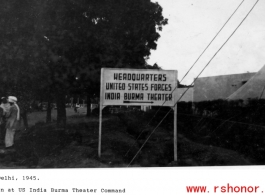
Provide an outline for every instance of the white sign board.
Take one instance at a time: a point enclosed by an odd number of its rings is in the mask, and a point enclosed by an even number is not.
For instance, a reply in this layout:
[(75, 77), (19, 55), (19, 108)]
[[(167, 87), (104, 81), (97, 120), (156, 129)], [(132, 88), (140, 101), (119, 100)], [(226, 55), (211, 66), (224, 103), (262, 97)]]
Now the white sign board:
[(174, 160), (177, 161), (177, 108), (176, 101), (177, 75), (177, 71), (173, 70), (161, 70), (139, 69), (127, 69), (101, 68), (101, 88), (100, 103), (99, 126), (99, 139), (98, 152), (99, 158), (101, 155), (101, 148), (102, 126), (102, 110), (104, 106), (111, 105), (128, 105), (135, 106), (143, 105), (162, 106), (167, 106), (174, 107)]
[(177, 71), (173, 70), (161, 70), (139, 69), (124, 69), (106, 68), (102, 68), (101, 73), (101, 105), (105, 106), (108, 105), (142, 105), (165, 106), (174, 106), (176, 101), (175, 96), (177, 84)]

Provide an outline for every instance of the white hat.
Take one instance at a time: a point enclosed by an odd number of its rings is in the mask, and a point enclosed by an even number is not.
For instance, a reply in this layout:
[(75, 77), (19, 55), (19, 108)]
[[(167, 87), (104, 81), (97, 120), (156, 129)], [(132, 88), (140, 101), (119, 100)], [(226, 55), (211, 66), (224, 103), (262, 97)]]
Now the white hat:
[(17, 98), (14, 96), (8, 96), (8, 102), (14, 103), (17, 102)]

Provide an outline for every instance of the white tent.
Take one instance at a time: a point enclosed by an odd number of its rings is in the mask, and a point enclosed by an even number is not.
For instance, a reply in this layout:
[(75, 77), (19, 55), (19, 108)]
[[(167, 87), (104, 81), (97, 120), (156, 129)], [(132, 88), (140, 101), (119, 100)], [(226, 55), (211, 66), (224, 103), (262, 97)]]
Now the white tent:
[(224, 75), (205, 77), (201, 77), (196, 80), (194, 84), (194, 91), (193, 100), (194, 102), (207, 101), (211, 101), (221, 99), (225, 100), (226, 99), (235, 92), (239, 89), (253, 77), (256, 73), (241, 73), (243, 74), (238, 74)]
[(243, 99), (241, 100), (254, 99), (261, 99), (259, 98), (265, 99), (265, 66), (263, 66), (263, 68), (259, 71), (241, 87), (227, 98), (229, 100), (236, 100)]

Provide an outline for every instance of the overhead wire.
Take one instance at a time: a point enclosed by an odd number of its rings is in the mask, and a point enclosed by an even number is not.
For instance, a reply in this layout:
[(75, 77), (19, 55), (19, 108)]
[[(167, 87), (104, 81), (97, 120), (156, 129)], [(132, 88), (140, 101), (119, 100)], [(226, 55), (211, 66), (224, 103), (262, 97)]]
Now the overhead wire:
[[(187, 75), (195, 65), (197, 62), (205, 52), (212, 43), (222, 30), (225, 26), (230, 20), (232, 17), (237, 11), (244, 1), (244, 0), (238, 5), (238, 7), (236, 9), (228, 19), (218, 32), (215, 36), (206, 47), (200, 55), (193, 64), (183, 77), (180, 82), (182, 82)], [(202, 123), (201, 125), (203, 125), (203, 120), (202, 118), (198, 123), (198, 124)]]
[(245, 0), (243, 0), (238, 6), (232, 14), (227, 20), (221, 28), (210, 42), (199, 56), (190, 68), (183, 77), (180, 82), (182, 82), (187, 75), (195, 65), (201, 57), (209, 47), (219, 34), (230, 20), (232, 17), (237, 11), (242, 4)]
[[(174, 107), (185, 94), (190, 88), (198, 78), (208, 66), (214, 58), (235, 33), (237, 30), (242, 24), (252, 11), (256, 5), (259, 1), (260, 0), (257, 0), (255, 4), (252, 7), (245, 17), (243, 19), (232, 33), (222, 45), (213, 56), (196, 77), (193, 82), (189, 86), (180, 97), (176, 103), (175, 102)], [(167, 113), (153, 130), (142, 145), (130, 162), (127, 167), (129, 167), (134, 160), (142, 149), (147, 142), (155, 131), (165, 119), (169, 114), (172, 110), (169, 110)]]
[[(182, 78), (180, 82), (184, 81), (183, 80), (194, 66), (212, 43), (220, 33), (226, 25), (237, 11), (241, 5), (242, 5), (245, 0), (242, 0), (241, 2), (230, 16), (226, 21), (224, 24), (213, 38), (203, 51), (196, 60), (190, 68), (186, 73), (183, 78)], [(143, 128), (143, 129), (137, 137), (133, 144), (132, 145), (126, 153), (125, 156), (127, 156), (131, 149), (137, 142), (139, 138), (140, 138), (143, 133), (145, 128)], [(166, 101), (164, 101), (160, 108), (159, 108), (151, 119), (145, 126), (146, 128), (156, 116), (160, 110), (163, 105), (164, 105)], [(177, 84), (173, 90), (172, 90), (171, 94), (178, 88)]]
[(228, 38), (217, 51), (210, 60), (204, 67), (198, 75), (190, 85), (184, 92), (179, 99), (180, 100), (185, 94), (190, 87), (191, 86), (193, 85), (198, 78), (208, 66), (211, 62), (213, 59), (219, 52), (230, 39), (234, 34), (237, 30), (242, 24), (254, 8), (259, 1), (259, 0), (256, 1), (256, 2), (251, 9), (247, 14), (236, 28)]

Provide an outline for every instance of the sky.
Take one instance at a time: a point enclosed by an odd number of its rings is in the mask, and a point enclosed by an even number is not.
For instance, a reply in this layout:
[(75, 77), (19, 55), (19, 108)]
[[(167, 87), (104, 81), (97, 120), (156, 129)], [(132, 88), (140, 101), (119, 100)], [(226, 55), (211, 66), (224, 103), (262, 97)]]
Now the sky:
[[(185, 74), (193, 64), (242, 1), (243, 0), (151, 0), (159, 3), (163, 9), (163, 16), (168, 19), (168, 23), (160, 33), (161, 36), (157, 42), (157, 50), (152, 50), (148, 63), (152, 65), (156, 63), (165, 70), (178, 70), (178, 79), (181, 80)], [(265, 0), (260, 0), (252, 11), (235, 33), (224, 46), (207, 67), (200, 77), (234, 74), (259, 71), (265, 64)], [(191, 84), (194, 79), (224, 43), (237, 27), (257, 0), (245, 0), (240, 7), (211, 45), (201, 57), (192, 70), (181, 83), (184, 84)]]

